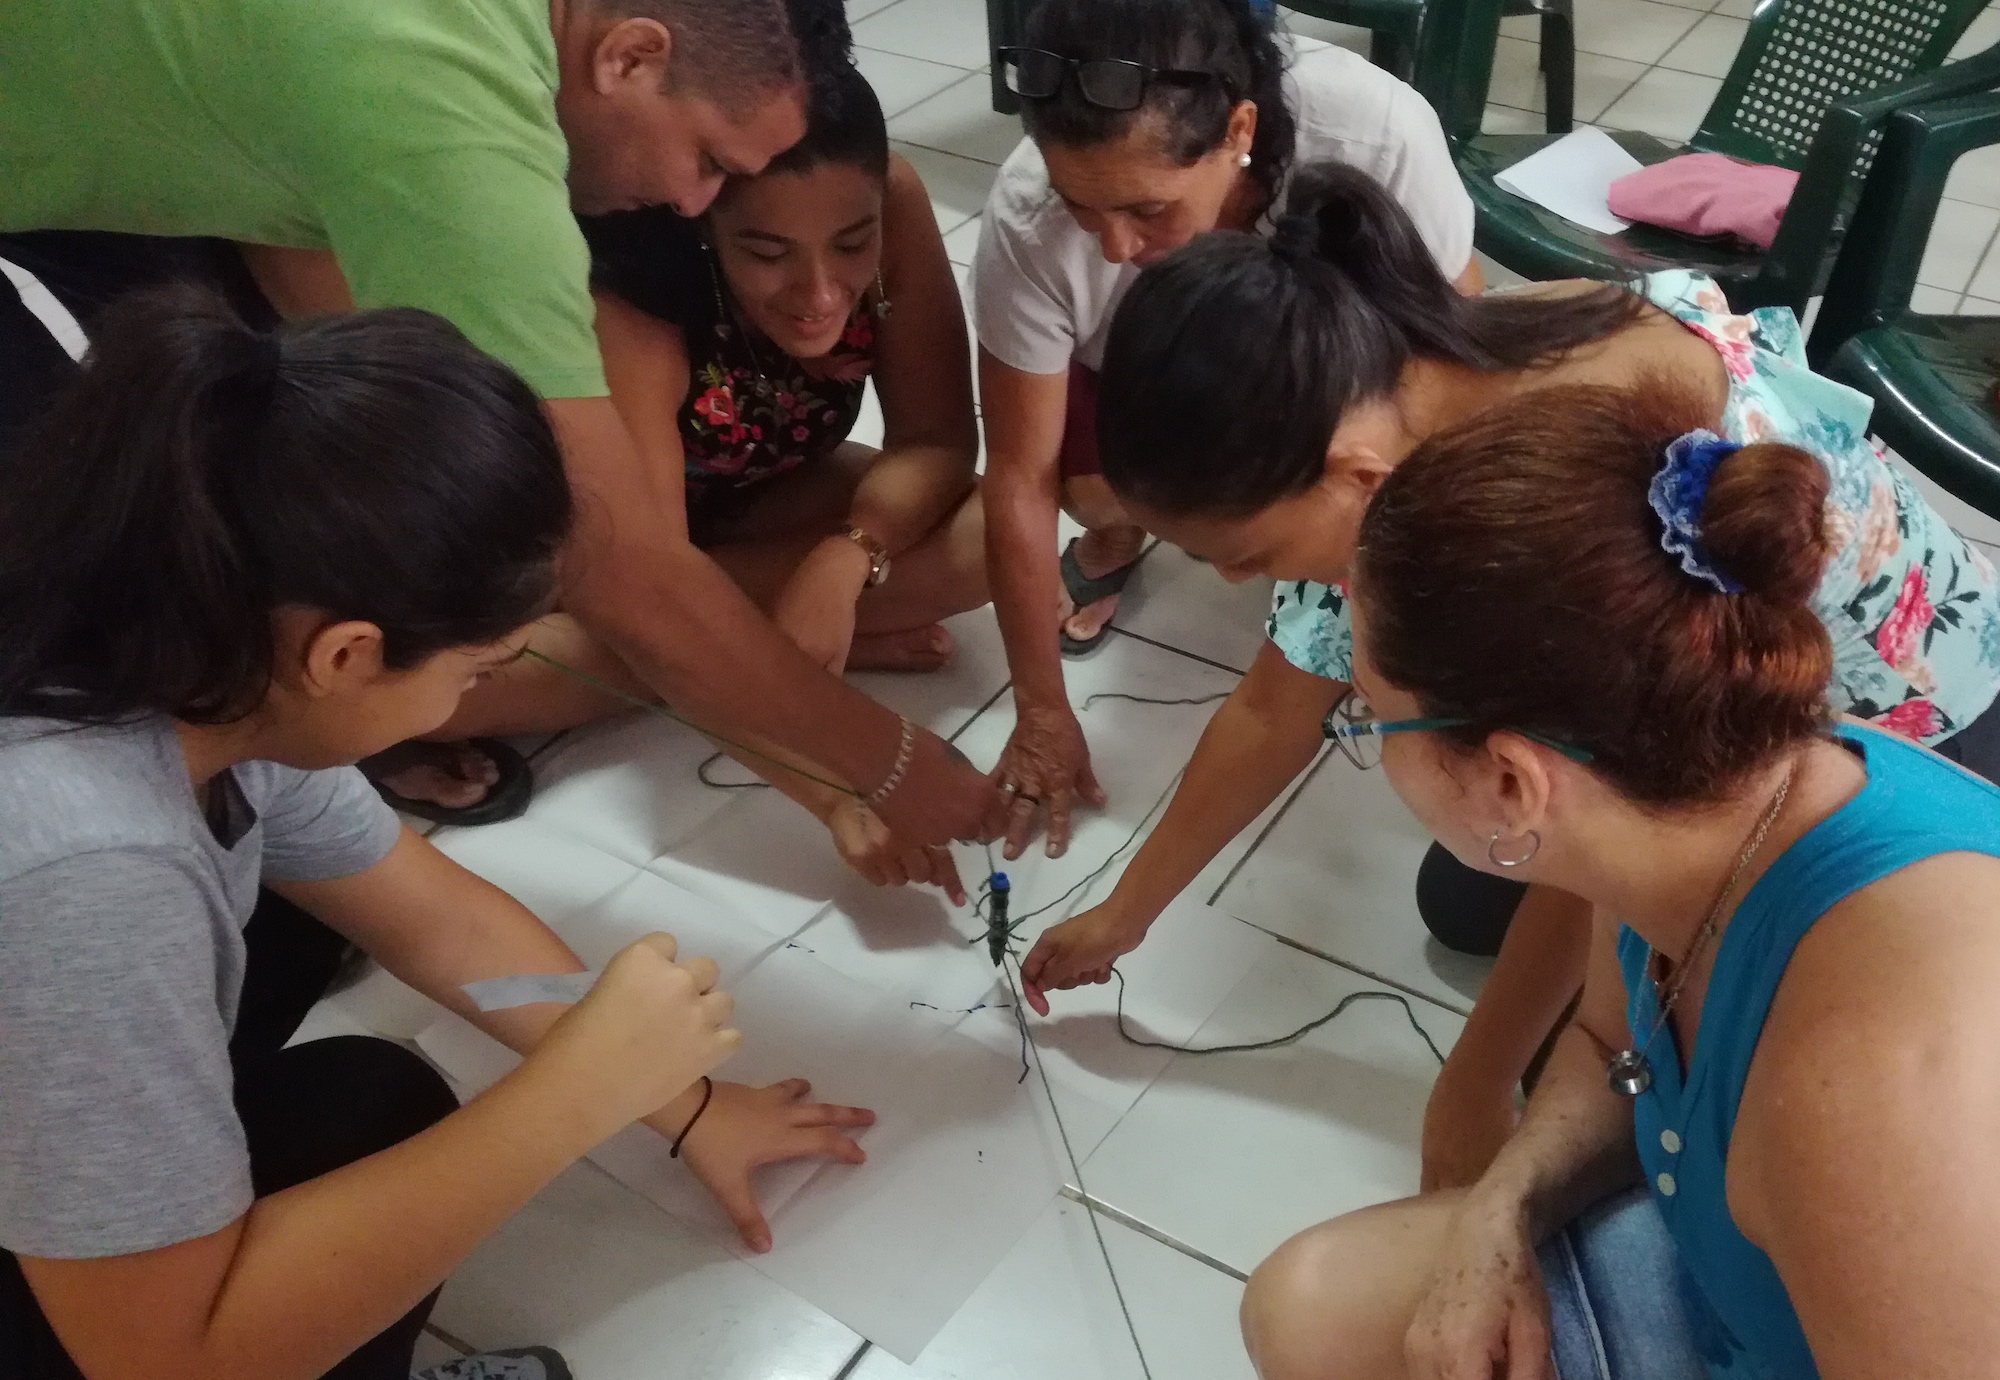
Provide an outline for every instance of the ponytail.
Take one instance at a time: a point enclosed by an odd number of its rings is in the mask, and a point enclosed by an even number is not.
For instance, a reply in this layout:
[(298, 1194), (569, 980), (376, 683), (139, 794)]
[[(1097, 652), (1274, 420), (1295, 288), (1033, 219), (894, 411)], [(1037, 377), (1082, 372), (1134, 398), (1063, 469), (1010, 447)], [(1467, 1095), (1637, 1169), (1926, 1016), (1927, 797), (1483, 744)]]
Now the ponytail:
[(133, 299), (105, 314), (80, 377), (0, 469), (0, 713), (32, 713), (87, 723), (162, 712), (195, 722), (226, 722), (252, 711), (266, 694), (273, 670), (272, 611), (293, 604), (378, 625), (390, 667), (407, 669), (446, 647), (491, 642), (535, 615), (551, 597), (554, 558), (571, 509), (556, 443), (529, 388), (437, 316), (406, 310), (361, 313), (263, 333), (247, 328), (217, 299), (189, 288)]
[(1275, 7), (1266, 0), (1044, 0), (1029, 21), (1026, 43), (1070, 58), (1130, 61), (1152, 67), (1211, 72), (1221, 80), (1198, 86), (1150, 85), (1138, 111), (1108, 112), (1085, 101), (1075, 82), (1066, 82), (1053, 98), (1024, 102), (1023, 121), (1032, 139), (1070, 147), (1091, 148), (1122, 140), (1143, 120), (1163, 136), (1166, 155), (1180, 166), (1190, 165), (1221, 147), (1235, 102), (1246, 99), (1257, 107), (1257, 126), (1250, 153), (1250, 173), (1273, 203), (1294, 156), (1297, 126), (1284, 89), (1285, 54), (1274, 31)]
[(1340, 163), (1300, 173), (1272, 238), (1225, 232), (1203, 236), (1142, 273), (1113, 318), (1099, 391), (1099, 436), (1104, 475), (1115, 491), (1161, 512), (1245, 517), (1318, 482), (1332, 436), (1351, 407), (1393, 396), (1411, 360), (1424, 359), (1491, 373), (1535, 368), (1625, 328), (1642, 308), (1641, 299), (1613, 284), (1561, 297), (1508, 294), (1466, 298), (1447, 279), (1401, 205), (1369, 175)]

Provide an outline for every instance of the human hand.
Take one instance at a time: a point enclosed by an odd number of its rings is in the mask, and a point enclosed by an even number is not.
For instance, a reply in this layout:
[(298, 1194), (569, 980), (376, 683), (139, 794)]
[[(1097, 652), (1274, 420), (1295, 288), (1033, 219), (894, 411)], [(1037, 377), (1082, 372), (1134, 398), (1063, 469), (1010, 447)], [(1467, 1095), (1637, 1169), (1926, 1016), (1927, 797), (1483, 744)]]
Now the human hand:
[(937, 885), (956, 906), (964, 906), (967, 898), (953, 856), (944, 844), (909, 844), (897, 838), (874, 812), (857, 800), (844, 799), (835, 804), (825, 820), (836, 848), (846, 863), (870, 882), (878, 886)]
[(1410, 1380), (1556, 1380), (1552, 1362), (1548, 1297), (1525, 1216), (1518, 1204), (1490, 1204), (1475, 1191), (1466, 1198), (1441, 1254), (1429, 1288), (1406, 1333), (1406, 1358)]
[[(771, 1249), (771, 1234), (752, 1186), (752, 1171), (761, 1166), (807, 1157), (824, 1157), (850, 1164), (864, 1163), (866, 1154), (846, 1132), (874, 1124), (876, 1117), (870, 1110), (810, 1101), (811, 1085), (803, 1079), (793, 1079), (760, 1088), (716, 1081), (708, 1106), (682, 1141), (681, 1158), (722, 1207), (749, 1248), (760, 1253)], [(668, 1106), (647, 1121), (669, 1139), (680, 1136), (694, 1110)]]
[(843, 673), (854, 635), (857, 600), (866, 588), (871, 566), (868, 554), (857, 544), (843, 537), (827, 539), (807, 553), (781, 590), (772, 610), (772, 619), (810, 658), (836, 676)]
[(1044, 992), (1109, 982), (1114, 961), (1136, 948), (1149, 930), (1149, 923), (1134, 923), (1107, 902), (1048, 928), (1038, 938), (1021, 964), (1023, 995), (1038, 1015), (1049, 1015), (1049, 1005)]
[(973, 768), (961, 752), (931, 732), (918, 730), (913, 739), (910, 765), (901, 784), (885, 798), (869, 805), (897, 837), (909, 843), (945, 843), (953, 840), (981, 842), (996, 838), (1007, 829), (1011, 801), (988, 775)]
[(1088, 745), (1075, 714), (1066, 703), (1049, 706), (1017, 704), (1017, 723), (991, 778), (1005, 793), (1014, 796), (1006, 830), (1005, 858), (1012, 860), (1022, 855), (1031, 836), (1039, 805), (1047, 814), (1046, 855), (1054, 859), (1066, 852), (1071, 830), (1070, 815), (1075, 797), (1094, 807), (1103, 807), (1108, 801), (1091, 768)]
[(734, 998), (713, 988), (719, 973), (713, 961), (701, 957), (677, 963), (677, 942), (669, 935), (652, 933), (615, 955), (589, 992), (557, 1020), (525, 1062), (524, 1069), (546, 1070), (601, 1121), (595, 1128), (603, 1139), (672, 1100), (736, 1051), (743, 1037), (730, 1024)]
[(1423, 1124), (1421, 1192), (1471, 1186), (1483, 1175), (1517, 1127), (1519, 1119), (1512, 1083), (1466, 1073), (1448, 1061), (1429, 1097)]

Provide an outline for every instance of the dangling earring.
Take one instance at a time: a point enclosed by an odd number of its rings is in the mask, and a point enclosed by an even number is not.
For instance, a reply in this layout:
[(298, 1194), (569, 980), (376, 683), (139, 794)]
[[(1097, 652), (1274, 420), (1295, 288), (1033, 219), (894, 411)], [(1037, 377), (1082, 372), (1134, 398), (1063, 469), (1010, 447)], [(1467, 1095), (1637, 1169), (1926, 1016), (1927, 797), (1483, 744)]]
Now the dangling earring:
[(1237, 160), (1237, 165), (1243, 169), (1248, 169), (1252, 163), (1252, 156), (1247, 152), (1240, 154)]
[(1519, 857), (1500, 857), (1497, 850), (1503, 831), (1496, 829), (1492, 834), (1487, 852), (1489, 861), (1496, 866), (1505, 869), (1518, 868), (1533, 860), (1538, 854), (1542, 841), (1538, 831), (1528, 830), (1521, 836), (1527, 842), (1527, 851)]
[(877, 301), (871, 309), (875, 318), (879, 321), (888, 319), (893, 310), (893, 304), (887, 297), (881, 271), (879, 267), (876, 278)]

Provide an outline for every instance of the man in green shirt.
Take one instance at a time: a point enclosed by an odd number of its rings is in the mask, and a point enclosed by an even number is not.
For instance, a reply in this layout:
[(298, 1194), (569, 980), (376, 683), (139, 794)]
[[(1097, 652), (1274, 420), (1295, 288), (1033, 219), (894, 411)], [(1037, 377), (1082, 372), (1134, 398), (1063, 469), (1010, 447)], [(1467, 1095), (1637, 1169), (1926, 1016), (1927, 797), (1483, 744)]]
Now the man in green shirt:
[[(86, 303), (118, 286), (117, 241), (52, 230), (215, 238), (241, 243), (264, 295), (286, 314), (395, 304), (435, 310), (522, 374), (543, 396), (582, 501), (564, 601), (665, 698), (710, 724), (757, 733), (832, 768), (865, 792), (903, 772), (879, 810), (901, 836), (924, 843), (980, 833), (999, 795), (930, 733), (908, 733), (893, 715), (812, 665), (688, 539), (680, 510), (657, 491), (659, 465), (636, 450), (609, 397), (595, 339), (586, 250), (572, 214), (664, 203), (698, 215), (730, 174), (753, 174), (803, 133), (804, 73), (783, 0), (90, 0), (89, 4), (0, 3), (0, 258), (34, 269), (88, 243), (76, 294)], [(0, 340), (0, 371), (21, 352)]]

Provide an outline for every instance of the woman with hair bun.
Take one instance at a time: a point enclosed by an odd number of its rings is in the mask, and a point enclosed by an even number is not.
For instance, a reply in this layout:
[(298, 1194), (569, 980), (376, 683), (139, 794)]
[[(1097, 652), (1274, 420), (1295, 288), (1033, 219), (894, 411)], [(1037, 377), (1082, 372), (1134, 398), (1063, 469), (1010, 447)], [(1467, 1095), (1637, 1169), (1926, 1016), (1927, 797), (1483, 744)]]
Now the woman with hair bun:
[(1991, 1285), (2000, 1274), (2000, 1195), (1989, 1167), (2000, 1102), (1992, 1074), (2000, 1046), (2000, 789), (1897, 734), (1832, 715), (1824, 691), (1838, 682), (1840, 650), (1815, 604), (1849, 534), (1824, 519), (1845, 477), (1805, 449), (1771, 441), (1740, 445), (1715, 435), (1713, 398), (1658, 375), (1631, 387), (1544, 387), (1427, 439), (1385, 479), (1362, 521), (1352, 584), (1353, 687), (1368, 716), (1340, 732), (1378, 742), (1384, 775), (1425, 827), (1466, 866), (1511, 873), (1582, 897), (1596, 909), (1585, 989), (1510, 1142), (1470, 1186), (1362, 1210), (1295, 1236), (1253, 1273), (1242, 1308), (1246, 1341), (1263, 1380), (1502, 1376), (1517, 1380), (1971, 1376), (1990, 1373), (2000, 1334)]
[[(1095, 392), (1114, 309), (1143, 266), (1216, 228), (1267, 235), (1295, 171), (1335, 163), (1367, 170), (1406, 208), (1438, 272), (1475, 292), (1481, 281), (1472, 252), (1473, 214), (1434, 111), (1414, 89), (1342, 48), (1324, 48), (1290, 58), (1266, 0), (1047, 0), (1034, 9), (1023, 46), (1001, 50), (994, 58), (1021, 99), (1027, 135), (1000, 170), (984, 214), (973, 274), (986, 461), (988, 577), (1007, 648), (1019, 720), (997, 768), (1000, 785), (1017, 797), (1005, 855), (1019, 856), (1041, 805), (1047, 812), (1049, 854), (1066, 849), (1073, 800), (1103, 804), (1080, 725), (1066, 698), (1061, 654), (1082, 655), (1101, 641), (1148, 533), (1103, 482), (1095, 439)], [(1057, 520), (1065, 510), (1087, 530), (1058, 554)]]
[[(1397, 202), (1361, 172), (1334, 167), (1301, 184), (1274, 239), (1213, 234), (1144, 272), (1121, 308), (1107, 348), (1099, 414), (1105, 475), (1122, 501), (1160, 535), (1212, 560), (1225, 577), (1277, 576), (1269, 640), (1242, 684), (1211, 722), (1162, 821), (1104, 903), (1046, 932), (1023, 964), (1030, 992), (1102, 980), (1178, 892), (1315, 757), (1325, 716), (1341, 706), (1351, 678), (1344, 586), (1366, 504), (1411, 450), (1461, 422), (1510, 405), (1564, 419), (1547, 389), (1583, 384), (1674, 389), (1700, 404), (1698, 423), (1735, 442), (1784, 441), (1812, 454), (1826, 470), (1829, 554), (1810, 601), (1834, 648), (1828, 692), (1834, 706), (1937, 748), (1991, 779), (2000, 777), (2000, 607), (1993, 570), (1866, 441), (1867, 399), (1806, 369), (1797, 323), (1787, 310), (1733, 316), (1714, 283), (1682, 271), (1655, 275), (1636, 287), (1557, 282), (1469, 298), (1452, 291)], [(1477, 874), (1434, 848), (1418, 876), (1418, 905), (1433, 933), (1453, 946), (1500, 956), (1432, 1099), (1424, 1134), (1426, 1187), (1469, 1183), (1514, 1127), (1516, 1086), (1581, 986), (1585, 907), (1551, 888)]]

